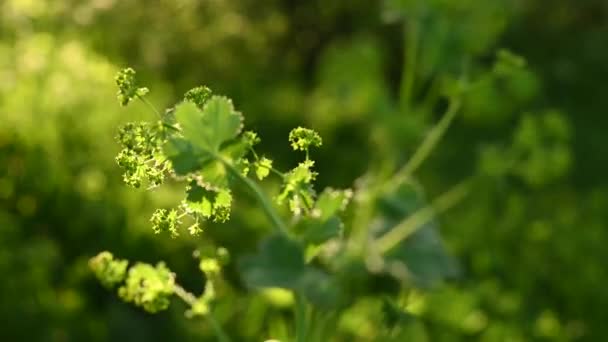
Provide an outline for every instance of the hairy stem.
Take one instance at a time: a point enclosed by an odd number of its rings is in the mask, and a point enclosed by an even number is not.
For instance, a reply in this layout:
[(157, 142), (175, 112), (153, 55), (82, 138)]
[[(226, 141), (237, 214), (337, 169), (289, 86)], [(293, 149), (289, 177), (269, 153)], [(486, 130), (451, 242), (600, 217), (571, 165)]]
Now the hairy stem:
[(375, 241), (378, 251), (385, 253), (410, 236), (436, 215), (445, 211), (457, 204), (469, 193), (470, 186), (468, 181), (463, 181), (452, 188), (435, 199), (430, 205), (418, 210), (411, 215), (407, 217)]

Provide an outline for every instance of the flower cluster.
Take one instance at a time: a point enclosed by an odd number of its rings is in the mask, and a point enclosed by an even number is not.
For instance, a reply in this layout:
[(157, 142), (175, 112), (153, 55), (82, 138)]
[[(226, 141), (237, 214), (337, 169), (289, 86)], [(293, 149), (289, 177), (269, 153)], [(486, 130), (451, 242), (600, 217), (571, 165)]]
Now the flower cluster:
[[(110, 252), (105, 251), (100, 253), (89, 261), (89, 266), (103, 285), (109, 288), (113, 288), (119, 285), (117, 292), (119, 297), (126, 302), (132, 303), (148, 312), (153, 313), (165, 310), (169, 307), (171, 298), (174, 294), (187, 299), (192, 311), (199, 313), (208, 312), (208, 306), (214, 297), (213, 283), (219, 279), (220, 266), (222, 258), (214, 259), (204, 259), (204, 271), (208, 279), (214, 278), (208, 285), (202, 297), (198, 299), (175, 283), (175, 275), (161, 262), (155, 266), (139, 262), (128, 268), (128, 260), (116, 260)], [(215, 268), (213, 260), (218, 263)], [(204, 308), (199, 304), (204, 304)]]
[(139, 188), (145, 180), (152, 187), (162, 184), (165, 178), (165, 172), (168, 168), (168, 163), (162, 155), (162, 146), (166, 139), (166, 130), (160, 122), (153, 124), (145, 122), (135, 123), (131, 122), (124, 125), (120, 128), (117, 137), (118, 142), (124, 147), (116, 158), (117, 164), (124, 170), (123, 179), (127, 185), (137, 188)]
[(210, 99), (212, 95), (212, 91), (208, 87), (204, 86), (198, 86), (186, 92), (184, 96), (184, 101), (189, 101), (197, 105), (201, 109), (203, 108), (206, 102)]
[(251, 131), (247, 131), (243, 133), (243, 140), (247, 146), (251, 148), (257, 144), (260, 143), (261, 139), (259, 137), (256, 132)]
[(310, 146), (317, 147), (322, 146), (322, 140), (318, 133), (313, 130), (306, 128), (301, 127), (297, 127), (290, 132), (289, 136), (289, 140), (293, 149), (295, 150), (308, 151)]
[(120, 287), (118, 291), (119, 296), (126, 302), (131, 302), (149, 312), (153, 313), (167, 309), (170, 303), (170, 297), (174, 294), (175, 280), (174, 274), (161, 262), (154, 266), (142, 263), (137, 263), (129, 269), (128, 275), (123, 286)]
[(296, 215), (300, 215), (304, 211), (308, 212), (313, 207), (315, 193), (312, 184), (316, 178), (317, 172), (313, 171), (314, 161), (310, 160), (306, 160), (285, 175), (284, 182), (281, 193), (277, 197), (277, 202), (282, 205), (287, 199), (288, 201), (290, 210)]
[(150, 220), (152, 223), (152, 228), (154, 233), (158, 234), (166, 231), (170, 232), (171, 236), (175, 237), (179, 235), (177, 229), (181, 223), (177, 210), (173, 209), (169, 210), (163, 209), (157, 209), (153, 214)]
[(191, 309), (186, 312), (186, 316), (202, 316), (207, 315), (210, 311), (210, 306), (216, 298), (216, 288), (221, 279), (221, 275), (222, 267), (228, 263), (229, 259), (228, 251), (224, 248), (220, 247), (211, 255), (201, 257), (199, 264), (199, 268), (204, 275), (206, 280), (204, 292), (191, 304)]
[(106, 287), (111, 288), (123, 281), (125, 279), (128, 261), (114, 259), (113, 255), (109, 252), (105, 251), (92, 258), (89, 262), (89, 265), (100, 282)]
[[(115, 159), (124, 170), (124, 180), (129, 186), (138, 187), (145, 183), (154, 186), (160, 185), (166, 176), (186, 183), (186, 195), (179, 205), (171, 209), (157, 209), (149, 219), (155, 234), (166, 232), (173, 237), (178, 236), (180, 228), (185, 221), (191, 225), (186, 230), (192, 235), (199, 235), (203, 230), (201, 224), (206, 221), (225, 222), (230, 219), (234, 187), (239, 184), (248, 186), (260, 199), (269, 217), (280, 230), (283, 223), (272, 215), (272, 207), (253, 180), (263, 180), (272, 173), (279, 176), (283, 182), (281, 190), (276, 199), (279, 204), (287, 203), (297, 219), (299, 228), (292, 231), (295, 237), (313, 247), (309, 255), (314, 256), (319, 250), (316, 246), (341, 234), (342, 225), (336, 214), (342, 210), (350, 197), (347, 192), (324, 191), (317, 200), (313, 184), (318, 174), (313, 169), (315, 163), (309, 156), (309, 148), (321, 146), (322, 140), (318, 133), (310, 129), (299, 127), (289, 133), (289, 143), (293, 149), (306, 152), (306, 158), (290, 171), (284, 173), (273, 168), (273, 160), (255, 153), (254, 146), (260, 143), (260, 137), (253, 131), (243, 131), (243, 116), (234, 107), (230, 99), (212, 94), (210, 88), (199, 86), (187, 92), (182, 101), (162, 114), (155, 110), (161, 121), (128, 123), (120, 128), (117, 138), (123, 149)], [(190, 305), (187, 316), (208, 315), (221, 281), (222, 268), (229, 260), (226, 249), (220, 248), (200, 258), (199, 267), (205, 277), (205, 289), (200, 296), (193, 295), (175, 283), (175, 277), (163, 263), (153, 265), (138, 263), (128, 269), (128, 261), (113, 259), (111, 254), (105, 252), (92, 259), (91, 266), (104, 285), (111, 287), (122, 283), (118, 290), (119, 297), (152, 313), (168, 308), (171, 295), (176, 295)], [(134, 98), (143, 96), (147, 89), (138, 87), (135, 82), (135, 71), (125, 68), (116, 78), (119, 89), (119, 99), (124, 106)], [(297, 260), (305, 260), (298, 255)]]
[(145, 95), (149, 92), (149, 89), (145, 87), (138, 87), (136, 83), (135, 76), (136, 72), (131, 68), (125, 68), (118, 72), (115, 78), (116, 83), (119, 89), (117, 95), (120, 104), (124, 106), (128, 105), (133, 99), (137, 97), (141, 97)]

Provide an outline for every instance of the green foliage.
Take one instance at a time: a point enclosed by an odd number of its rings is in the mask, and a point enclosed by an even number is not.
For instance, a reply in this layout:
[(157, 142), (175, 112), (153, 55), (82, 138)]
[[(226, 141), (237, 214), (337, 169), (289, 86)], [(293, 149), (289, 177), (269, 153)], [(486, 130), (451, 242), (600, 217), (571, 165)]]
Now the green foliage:
[[(293, 149), (306, 152), (306, 158), (286, 174), (274, 169), (272, 160), (265, 157), (259, 158), (253, 147), (261, 141), (255, 132), (248, 131), (242, 134), (243, 118), (228, 98), (210, 95), (208, 88), (198, 87), (185, 94), (186, 100), (167, 110), (156, 127), (165, 134), (161, 140), (158, 133), (150, 133), (146, 124), (126, 124), (119, 135), (119, 141), (131, 154), (167, 160), (168, 174), (178, 181), (186, 181), (186, 197), (177, 209), (156, 209), (151, 219), (154, 233), (168, 232), (176, 238), (184, 216), (189, 216), (193, 223), (188, 229), (191, 235), (202, 233), (201, 221), (206, 220), (222, 223), (229, 220), (233, 199), (232, 194), (234, 187), (243, 186), (255, 195), (264, 212), (276, 231), (264, 239), (256, 253), (242, 258), (239, 264), (239, 272), (248, 288), (255, 289), (280, 288), (293, 291), (298, 300), (296, 309), (299, 339), (308, 334), (301, 322), (302, 308), (310, 303), (313, 308), (340, 311), (358, 296), (357, 292), (340, 292), (340, 286), (350, 281), (348, 271), (352, 264), (367, 265), (361, 275), (368, 283), (377, 274), (388, 274), (404, 286), (433, 285), (451, 273), (444, 265), (448, 259), (433, 228), (424, 227), (409, 240), (404, 236), (396, 236), (398, 248), (385, 248), (385, 241), (400, 229), (401, 221), (411, 214), (408, 210), (398, 212), (396, 216), (384, 213), (381, 206), (371, 214), (369, 223), (381, 224), (382, 228), (365, 238), (371, 250), (361, 255), (361, 248), (353, 243), (358, 234), (346, 235), (341, 217), (353, 195), (351, 190), (326, 189), (317, 197), (313, 187), (318, 173), (312, 169), (316, 162), (310, 159), (309, 148), (322, 146), (322, 139), (316, 131), (301, 127), (292, 130), (288, 139)], [(156, 268), (146, 264), (137, 264), (130, 269), (124, 285), (119, 288), (119, 296), (151, 312), (167, 309), (170, 295), (175, 294), (188, 304), (187, 317), (212, 316), (212, 306), (217, 298), (216, 289), (221, 273), (221, 263), (227, 259), (225, 249), (218, 249), (214, 256), (202, 256), (199, 266), (206, 278), (205, 291), (197, 298), (174, 283), (175, 276), (160, 262)], [(266, 196), (248, 175), (250, 153), (254, 159), (255, 175), (259, 181), (274, 173), (284, 183), (275, 199), (278, 205), (288, 202), (292, 217), (290, 224), (285, 224)], [(384, 189), (373, 199), (381, 204), (387, 201), (398, 207), (409, 200)], [(136, 159), (123, 165), (139, 170), (141, 161)], [(425, 210), (417, 202), (414, 209)], [(225, 336), (224, 332), (217, 330), (218, 336)], [(368, 234), (365, 228), (361, 233)]]
[[(0, 7), (0, 197), (0, 272), (8, 277), (0, 286), (2, 340), (222, 341), (214, 326), (221, 326), (235, 340), (293, 340), (301, 330), (309, 341), (605, 341), (608, 297), (603, 289), (608, 193), (605, 184), (607, 154), (600, 151), (605, 139), (606, 14), (604, 1), (500, 1), (410, 0), (329, 2), (315, 0), (301, 3), (240, 1), (224, 2), (63, 1), (59, 2), (5, 0)], [(323, 138), (323, 148), (309, 152), (314, 160), (311, 208), (300, 203), (298, 216), (279, 206), (274, 210), (290, 242), (297, 244), (305, 263), (328, 276), (339, 290), (339, 305), (321, 309), (307, 295), (283, 289), (249, 287), (240, 266), (243, 260), (261, 255), (260, 241), (267, 241), (275, 224), (263, 215), (280, 194), (285, 176), (301, 161), (285, 139), (290, 127), (313, 127)], [(184, 285), (201, 291), (190, 296), (176, 285), (174, 294), (189, 304), (174, 303), (157, 318), (107, 297), (115, 295), (90, 280), (96, 274), (85, 267), (92, 252), (106, 249), (142, 260), (163, 259)], [(245, 132), (219, 149), (237, 172), (203, 159), (203, 153), (180, 134), (174, 107), (151, 114), (144, 111), (154, 103), (171, 106), (174, 99), (195, 103), (201, 111), (211, 95), (203, 85), (183, 96), (179, 95), (202, 80), (219, 93), (230, 94), (237, 108), (247, 114), (245, 123), (264, 138)], [(353, 187), (352, 203), (328, 219), (315, 217), (325, 186)], [(113, 73), (124, 62), (139, 66), (148, 84), (124, 78), (126, 108), (115, 107)], [(171, 233), (153, 234), (149, 219), (157, 207), (177, 211), (179, 236), (170, 240)], [(214, 222), (213, 204), (219, 191), (228, 191), (232, 199), (228, 223)], [(143, 127), (122, 147), (110, 141), (126, 120)], [(465, 176), (466, 200), (445, 213), (446, 202), (453, 203), (449, 188)], [(204, 259), (207, 265), (219, 264), (226, 276), (210, 281), (195, 268)], [(187, 203), (190, 184), (201, 187), (209, 204)], [(161, 150), (145, 157), (146, 150), (158, 123), (166, 131), (158, 136)], [(263, 155), (274, 163), (261, 183), (256, 172)], [(228, 248), (234, 263), (219, 262), (218, 244)], [(202, 179), (202, 166), (208, 166), (205, 175), (228, 185), (220, 190)], [(429, 149), (416, 149), (429, 136), (439, 136)], [(448, 105), (456, 110), (450, 120), (439, 119)], [(124, 188), (119, 172), (140, 190)], [(126, 149), (119, 168), (111, 158)], [(240, 181), (239, 174), (258, 188), (256, 192)], [(454, 128), (434, 130), (436, 120)], [(183, 320), (183, 310), (200, 320)], [(145, 84), (155, 91), (136, 94)], [(170, 147), (178, 156), (168, 161)], [(258, 192), (268, 199), (261, 206)]]

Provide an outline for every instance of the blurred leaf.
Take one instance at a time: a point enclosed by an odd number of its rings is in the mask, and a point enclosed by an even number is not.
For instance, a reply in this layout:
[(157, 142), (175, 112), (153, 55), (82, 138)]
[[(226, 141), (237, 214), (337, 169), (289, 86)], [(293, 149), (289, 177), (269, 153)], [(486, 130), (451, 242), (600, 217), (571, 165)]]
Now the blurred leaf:
[(349, 202), (352, 195), (352, 192), (349, 190), (335, 190), (330, 188), (326, 188), (319, 196), (315, 204), (314, 210), (313, 210), (320, 220), (324, 221), (344, 210), (346, 206)]
[[(457, 269), (453, 259), (447, 253), (439, 235), (435, 220), (426, 223), (410, 236), (384, 255), (385, 271), (404, 282), (413, 281), (414, 285), (426, 287), (435, 285), (446, 278), (454, 277), (457, 273)], [(378, 232), (385, 232), (419, 209), (423, 208), (427, 205), (420, 194), (410, 184), (403, 184), (381, 198), (378, 206), (380, 226)]]
[(299, 244), (281, 235), (275, 235), (262, 242), (258, 254), (243, 259), (241, 265), (244, 279), (248, 286), (253, 287), (279, 287), (293, 289), (297, 289), (301, 278), (306, 268), (301, 248)]
[(313, 303), (320, 306), (329, 306), (337, 300), (336, 290), (327, 274), (311, 266), (305, 265), (303, 250), (298, 243), (282, 235), (275, 235), (263, 241), (257, 254), (243, 259), (239, 265), (246, 284), (253, 288), (266, 288), (279, 287), (293, 290), (302, 294)]
[(298, 222), (294, 228), (299, 240), (306, 246), (306, 261), (310, 261), (320, 250), (321, 245), (325, 242), (333, 238), (340, 237), (343, 231), (343, 222), (337, 215), (345, 209), (352, 195), (351, 190), (335, 190), (330, 188), (326, 188), (316, 201), (313, 209), (311, 215), (303, 218)]
[(294, 229), (298, 234), (299, 239), (306, 245), (316, 245), (321, 244), (332, 238), (340, 236), (343, 229), (343, 223), (338, 217), (333, 216), (326, 220), (323, 220), (315, 218), (304, 218), (298, 223)]
[(415, 317), (406, 311), (398, 307), (394, 300), (388, 297), (384, 297), (382, 300), (382, 311), (384, 315), (384, 321), (389, 329), (393, 328), (399, 325), (413, 321)]

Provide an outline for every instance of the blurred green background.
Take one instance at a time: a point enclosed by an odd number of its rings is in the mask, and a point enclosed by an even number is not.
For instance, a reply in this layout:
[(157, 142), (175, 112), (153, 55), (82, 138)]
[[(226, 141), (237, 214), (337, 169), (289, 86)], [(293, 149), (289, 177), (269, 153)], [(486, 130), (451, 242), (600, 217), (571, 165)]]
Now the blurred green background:
[[(187, 287), (200, 291), (201, 285), (192, 251), (202, 243), (193, 237), (170, 239), (154, 236), (147, 222), (154, 208), (175, 204), (181, 194), (170, 186), (151, 192), (127, 189), (113, 160), (119, 148), (114, 139), (119, 123), (149, 116), (144, 106), (119, 107), (115, 99), (114, 74), (121, 67), (132, 66), (151, 91), (149, 99), (159, 107), (172, 105), (187, 90), (202, 83), (233, 98), (249, 126), (263, 137), (262, 147), (283, 169), (297, 161), (286, 144), (289, 129), (302, 124), (318, 130), (324, 138), (323, 148), (316, 152), (320, 186), (348, 187), (369, 169), (402, 165), (441, 115), (442, 101), (434, 101), (451, 79), (470, 78), (472, 86), (463, 98), (463, 107), (447, 135), (417, 175), (431, 198), (460, 180), (471, 177), (479, 184), (462, 205), (439, 218), (447, 248), (461, 264), (462, 276), (411, 300), (418, 319), (406, 323), (411, 341), (602, 341), (608, 338), (608, 247), (608, 154), (604, 149), (608, 124), (608, 3), (604, 0), (390, 0), (384, 1), (204, 0), (4, 0), (0, 2), (0, 275), (0, 339), (4, 341), (213, 341), (211, 330), (204, 322), (185, 320), (181, 304), (154, 316), (123, 303), (97, 283), (86, 265), (89, 257), (104, 249), (124, 258), (149, 262), (164, 260)], [(220, 309), (222, 322), (241, 341), (260, 341), (285, 327), (285, 312), (256, 294), (245, 301), (237, 298)], [(263, 230), (264, 218), (250, 203), (240, 203), (230, 224), (209, 228), (207, 232), (230, 249), (236, 249)], [(376, 341), (373, 312), (362, 299), (336, 327), (336, 336), (345, 341)], [(500, 64), (501, 49), (507, 49), (527, 59), (526, 68)], [(227, 276), (239, 283), (235, 272)]]

